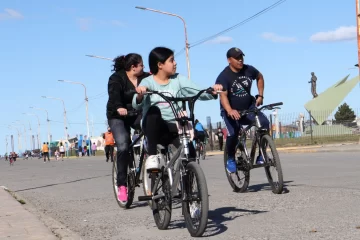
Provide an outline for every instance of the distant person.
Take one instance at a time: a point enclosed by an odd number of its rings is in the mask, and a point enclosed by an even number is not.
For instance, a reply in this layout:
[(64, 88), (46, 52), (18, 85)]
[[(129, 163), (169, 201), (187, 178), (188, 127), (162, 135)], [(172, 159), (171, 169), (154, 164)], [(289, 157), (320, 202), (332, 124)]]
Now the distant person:
[(46, 157), (48, 160), (49, 161), (50, 161), (49, 154), (49, 149), (48, 145), (44, 142), (42, 148), (44, 162), (46, 162)]
[(222, 151), (223, 147), (223, 139), (224, 135), (221, 128), (218, 128), (218, 132), (216, 134), (217, 138), (218, 136), (219, 146), (219, 150)]
[(108, 131), (105, 133), (104, 133), (103, 137), (105, 140), (105, 148), (106, 162), (108, 162), (110, 157), (111, 157), (111, 162), (113, 162), (114, 152), (114, 148), (115, 142), (113, 134), (110, 128), (111, 127), (108, 127)]
[(60, 142), (60, 146), (59, 149), (62, 162), (63, 161), (65, 160), (63, 159), (65, 155), (65, 147), (64, 147), (62, 142)]
[(95, 156), (96, 155), (97, 147), (96, 143), (94, 142), (92, 145), (91, 149), (92, 151), (92, 155)]

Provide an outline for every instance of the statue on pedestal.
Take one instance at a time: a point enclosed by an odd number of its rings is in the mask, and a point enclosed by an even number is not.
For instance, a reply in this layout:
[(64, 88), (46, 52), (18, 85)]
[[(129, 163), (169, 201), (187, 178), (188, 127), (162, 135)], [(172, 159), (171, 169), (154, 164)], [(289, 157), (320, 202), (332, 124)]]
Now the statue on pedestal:
[(310, 81), (307, 83), (311, 83), (311, 91), (314, 99), (315, 98), (318, 96), (318, 95), (316, 91), (316, 85), (317, 77), (316, 77), (314, 72), (311, 72), (311, 76), (312, 76)]

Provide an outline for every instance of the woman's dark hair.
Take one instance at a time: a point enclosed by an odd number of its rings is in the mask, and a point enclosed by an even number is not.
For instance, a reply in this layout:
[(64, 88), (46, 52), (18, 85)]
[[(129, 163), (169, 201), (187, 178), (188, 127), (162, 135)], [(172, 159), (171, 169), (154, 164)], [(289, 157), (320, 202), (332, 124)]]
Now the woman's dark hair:
[(129, 53), (129, 54), (116, 57), (113, 61), (114, 62), (113, 67), (113, 71), (117, 72), (122, 70), (127, 71), (129, 71), (130, 70), (132, 65), (136, 66), (143, 61), (141, 55), (134, 53)]
[(165, 63), (165, 62), (170, 56), (174, 55), (174, 52), (172, 50), (165, 47), (156, 47), (150, 52), (149, 57), (149, 67), (152, 74), (157, 74), (159, 69), (158, 68), (158, 63)]

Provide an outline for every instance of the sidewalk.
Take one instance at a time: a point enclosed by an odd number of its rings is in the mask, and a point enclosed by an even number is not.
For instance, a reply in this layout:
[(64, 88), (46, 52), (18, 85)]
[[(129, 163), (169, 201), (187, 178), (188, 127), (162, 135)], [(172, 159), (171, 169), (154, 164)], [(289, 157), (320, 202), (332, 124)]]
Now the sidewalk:
[(54, 236), (50, 230), (36, 217), (32, 214), (26, 210), (25, 210), (23, 206), (6, 191), (0, 186), (0, 239), (23, 240), (57, 240), (58, 238)]
[[(334, 144), (318, 145), (306, 146), (286, 147), (281, 147), (277, 148), (278, 152), (281, 153), (305, 153), (326, 152), (360, 152), (360, 145), (356, 143), (347, 143), (343, 144)], [(213, 155), (222, 155), (224, 151), (210, 151), (206, 153), (208, 156)]]

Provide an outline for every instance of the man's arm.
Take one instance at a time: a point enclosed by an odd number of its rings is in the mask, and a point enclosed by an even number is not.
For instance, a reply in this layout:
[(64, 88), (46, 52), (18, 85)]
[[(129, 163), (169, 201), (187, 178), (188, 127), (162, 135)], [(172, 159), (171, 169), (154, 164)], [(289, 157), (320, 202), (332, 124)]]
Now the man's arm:
[(257, 79), (257, 84), (259, 95), (263, 97), (264, 95), (263, 96), (264, 92), (264, 78), (261, 72), (259, 72)]
[(232, 109), (229, 102), (228, 97), (228, 92), (226, 91), (224, 91), (220, 93), (220, 102), (223, 107), (228, 114)]

